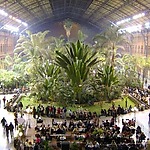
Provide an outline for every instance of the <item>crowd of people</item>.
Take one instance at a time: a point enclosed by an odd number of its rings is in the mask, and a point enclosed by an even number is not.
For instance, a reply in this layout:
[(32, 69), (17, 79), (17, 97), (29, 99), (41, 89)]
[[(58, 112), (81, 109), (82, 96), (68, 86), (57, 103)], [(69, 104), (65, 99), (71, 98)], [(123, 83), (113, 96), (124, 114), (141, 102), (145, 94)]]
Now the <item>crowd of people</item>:
[[(143, 141), (147, 139), (140, 126), (139, 125), (136, 129), (135, 125), (135, 121), (134, 119), (122, 120), (122, 128), (117, 125), (113, 117), (109, 120), (102, 121), (101, 125), (96, 117), (92, 119), (76, 120), (72, 120), (74, 119), (68, 120), (63, 119), (60, 121), (58, 121), (53, 118), (52, 120), (52, 124), (45, 125), (44, 123), (38, 124), (35, 127), (36, 134), (35, 135), (34, 143), (32, 146), (31, 141), (27, 140), (25, 145), (26, 149), (28, 147), (35, 149), (33, 147), (38, 145), (39, 148), (42, 148), (44, 145), (44, 141), (48, 141), (49, 142), (51, 146), (53, 146), (57, 149), (61, 148), (61, 143), (65, 141), (69, 142), (70, 145), (74, 142), (78, 143), (78, 148), (82, 150), (100, 150), (104, 149), (113, 150), (142, 150), (146, 147), (143, 145)], [(133, 136), (136, 132), (136, 142), (134, 141)], [(55, 145), (53, 145), (53, 141), (57, 141)], [(38, 148), (35, 150), (39, 150)], [(70, 149), (66, 149), (64, 150), (68, 150)]]
[(145, 103), (145, 105), (150, 105), (150, 89), (148, 88), (141, 88), (143, 89), (137, 88), (128, 88), (126, 89), (129, 94), (130, 94), (135, 98)]
[[(134, 119), (122, 120), (122, 127), (118, 126), (116, 120), (117, 117), (122, 114), (126, 114), (132, 111), (132, 107), (131, 106), (124, 108), (119, 105), (117, 106), (113, 105), (107, 110), (102, 108), (100, 113), (87, 111), (82, 109), (75, 111), (70, 110), (66, 107), (44, 106), (40, 104), (37, 107), (27, 106), (24, 112), (23, 110), (23, 104), (20, 102), (16, 105), (11, 108), (7, 101), (4, 96), (4, 104), (8, 111), (14, 112), (14, 126), (12, 122), (8, 123), (4, 117), (1, 121), (1, 123), (5, 131), (7, 137), (13, 136), (14, 129), (17, 129), (18, 125), (18, 116), (20, 113), (20, 117), (23, 117), (23, 113), (28, 113), (32, 114), (34, 119), (35, 119), (37, 124), (34, 128), (36, 133), (33, 142), (27, 138), (23, 145), (23, 150), (42, 150), (45, 145), (45, 141), (49, 143), (47, 144), (55, 149), (62, 149), (61, 143), (68, 142), (70, 148), (73, 142), (77, 143), (79, 149), (92, 150), (102, 150), (100, 149), (107, 150), (141, 150), (150, 147), (150, 140), (147, 139), (146, 147), (142, 144), (147, 138), (139, 125), (136, 129)], [(44, 123), (43, 117), (52, 118), (48, 125)], [(109, 116), (110, 120), (101, 120), (101, 116)], [(128, 92), (134, 95), (136, 90), (130, 89)], [(132, 138), (136, 133), (136, 141)], [(18, 138), (15, 144), (20, 142)], [(17, 98), (15, 96), (10, 102)], [(54, 145), (53, 141), (57, 141)]]

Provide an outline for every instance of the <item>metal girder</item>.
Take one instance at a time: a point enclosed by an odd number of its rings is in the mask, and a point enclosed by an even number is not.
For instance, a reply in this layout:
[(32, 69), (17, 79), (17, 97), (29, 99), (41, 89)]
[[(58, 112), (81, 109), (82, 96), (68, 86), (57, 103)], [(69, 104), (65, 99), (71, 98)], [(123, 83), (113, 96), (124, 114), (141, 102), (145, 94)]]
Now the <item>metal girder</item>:
[(31, 29), (32, 27), (36, 28), (37, 26), (40, 27), (42, 25), (46, 24), (47, 22), (52, 23), (59, 21), (62, 21), (69, 18), (70, 19), (71, 19), (76, 22), (81, 23), (87, 26), (89, 26), (98, 31), (99, 33), (101, 30), (100, 26), (98, 26), (95, 24), (94, 24), (88, 20), (84, 18), (78, 17), (77, 18), (74, 14), (70, 13), (72, 14), (68, 13), (65, 12), (60, 15), (46, 18), (47, 19), (36, 21), (38, 22), (35, 22), (32, 24), (27, 28), (21, 31), (23, 32), (27, 29)]
[(100, 9), (101, 8), (109, 2), (111, 0), (106, 0), (100, 5), (99, 6), (96, 10), (95, 8), (94, 12), (87, 18), (92, 18), (90, 17), (94, 16), (94, 14), (96, 14)]
[(41, 4), (40, 5), (41, 0), (39, 3), (39, 0), (36, 0), (38, 4), (44, 15), (44, 16), (48, 16), (47, 15), (44, 10)]
[(128, 1), (130, 0), (126, 1), (125, 0), (124, 4), (120, 5), (119, 7), (115, 8), (111, 11), (97, 20), (97, 22), (98, 22), (102, 21), (105, 17), (105, 19), (110, 15), (114, 13), (127, 5), (128, 5), (133, 2), (132, 0)]
[(36, 14), (34, 14), (26, 7), (22, 4), (20, 0), (16, 0), (17, 3), (26, 11), (32, 16), (37, 19), (39, 19), (34, 15)]
[[(94, 0), (87, 0), (86, 5), (79, 0), (73, 1), (70, 0), (70, 2), (68, 6), (66, 6), (66, 0), (62, 0), (61, 2), (61, 6), (56, 0), (55, 2), (55, 4), (53, 0), (49, 0), (49, 2), (53, 11), (54, 16), (55, 15), (55, 11), (64, 10), (62, 11), (68, 10), (66, 9), (71, 7), (74, 8), (69, 10), (73, 11), (71, 10), (76, 9), (78, 9), (78, 11), (82, 10), (82, 12), (85, 12), (90, 5), (93, 1)], [(79, 2), (81, 7), (77, 6), (77, 5)], [(80, 14), (81, 15), (84, 13)], [(78, 13), (80, 13), (79, 11)], [(72, 3), (73, 2), (75, 3)]]
[(149, 10), (150, 8), (145, 5), (137, 0), (135, 2), (139, 4)]

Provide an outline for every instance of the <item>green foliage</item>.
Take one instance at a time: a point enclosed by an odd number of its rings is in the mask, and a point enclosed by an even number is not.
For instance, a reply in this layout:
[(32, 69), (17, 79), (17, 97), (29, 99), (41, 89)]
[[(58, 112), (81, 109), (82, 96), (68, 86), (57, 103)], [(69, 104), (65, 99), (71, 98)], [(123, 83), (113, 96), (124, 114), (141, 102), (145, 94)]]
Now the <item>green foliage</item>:
[(67, 54), (66, 55), (58, 51), (55, 53), (57, 53), (56, 62), (60, 67), (64, 69), (67, 74), (67, 75), (71, 82), (72, 88), (73, 86), (74, 95), (74, 99), (77, 98), (80, 102), (82, 87), (84, 83), (87, 79), (89, 74), (90, 68), (95, 65), (98, 62), (95, 51), (93, 54), (90, 50), (89, 51), (88, 45), (85, 45), (79, 41), (76, 42), (78, 43), (71, 43), (68, 45), (66, 47)]
[(103, 134), (104, 132), (105, 131), (101, 128), (95, 128), (93, 132), (93, 135), (99, 135), (99, 136)]
[(112, 89), (115, 89), (115, 87), (118, 83), (119, 81), (117, 75), (116, 73), (115, 75), (115, 71), (113, 66), (109, 65), (105, 65), (102, 69), (98, 69), (98, 72), (96, 77), (97, 79), (98, 84), (102, 87), (100, 88), (104, 90), (105, 101), (106, 100), (110, 101), (110, 95), (112, 91)]
[(32, 90), (30, 91), (33, 91), (39, 100), (47, 101), (48, 100), (54, 100), (55, 98), (56, 91), (55, 91), (57, 87), (57, 82), (60, 71), (60, 69), (56, 66), (52, 64), (47, 60), (42, 66), (39, 66), (35, 77), (36, 77), (33, 81), (34, 83), (32, 87)]
[(73, 142), (70, 147), (70, 150), (79, 150), (79, 145), (75, 142)]
[(41, 32), (33, 34), (27, 30), (27, 36), (20, 36), (14, 51), (14, 58), (7, 56), (4, 61), (7, 71), (1, 70), (0, 81), (6, 87), (18, 87), (27, 84), (30, 86), (31, 91), (31, 95), (35, 96), (37, 100), (50, 101), (57, 101), (65, 106), (72, 104), (76, 101), (81, 104), (88, 104), (92, 104), (96, 101), (105, 100), (111, 100), (115, 99), (119, 97), (124, 86), (136, 87), (142, 86), (137, 72), (141, 71), (142, 68), (144, 76), (146, 76), (146, 73), (149, 68), (149, 59), (147, 58), (137, 59), (130, 55), (118, 55), (117, 50), (119, 49), (124, 50), (122, 43), (126, 42), (123, 35), (118, 32), (119, 28), (113, 26), (106, 30), (101, 34), (97, 35), (93, 40), (96, 41), (95, 45), (90, 47), (82, 42), (87, 38), (80, 30), (78, 34), (80, 41), (70, 43), (66, 43), (62, 35), (58, 38), (48, 36), (49, 31)]

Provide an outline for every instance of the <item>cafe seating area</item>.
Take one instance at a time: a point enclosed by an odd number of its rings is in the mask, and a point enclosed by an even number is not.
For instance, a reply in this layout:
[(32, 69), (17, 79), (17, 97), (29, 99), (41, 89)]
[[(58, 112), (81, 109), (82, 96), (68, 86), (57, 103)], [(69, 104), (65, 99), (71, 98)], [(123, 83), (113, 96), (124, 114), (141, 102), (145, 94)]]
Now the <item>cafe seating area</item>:
[[(68, 120), (64, 119), (58, 120), (54, 118), (52, 118), (52, 122), (51, 123), (46, 125), (44, 122), (40, 123), (38, 123), (35, 127), (35, 134), (34, 138), (32, 142), (32, 146), (30, 146), (31, 149), (38, 146), (42, 149), (42, 147), (44, 147), (46, 141), (49, 147), (53, 149), (60, 150), (73, 150), (72, 147), (77, 147), (78, 150), (110, 150), (114, 145), (116, 146), (118, 150), (127, 150), (135, 147), (139, 148), (136, 150), (142, 150), (143, 146), (142, 141), (146, 139), (144, 138), (140, 138), (143, 133), (140, 127), (139, 126), (136, 128), (134, 119), (130, 119), (122, 120), (122, 128), (117, 125), (114, 118), (113, 117), (109, 120), (101, 120), (100, 124), (96, 116), (95, 118), (94, 118), (90, 120), (72, 120), (74, 119)], [(136, 132), (137, 137), (137, 141), (135, 142), (133, 138), (133, 134), (134, 136)], [(25, 147), (27, 147), (28, 143), (26, 143)]]

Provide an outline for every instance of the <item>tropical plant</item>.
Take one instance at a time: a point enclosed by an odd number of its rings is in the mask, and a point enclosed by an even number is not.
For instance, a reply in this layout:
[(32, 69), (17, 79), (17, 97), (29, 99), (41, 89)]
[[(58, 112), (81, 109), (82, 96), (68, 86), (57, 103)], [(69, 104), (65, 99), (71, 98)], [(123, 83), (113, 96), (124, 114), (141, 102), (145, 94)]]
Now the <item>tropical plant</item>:
[(38, 60), (40, 63), (41, 59), (41, 58), (50, 59), (50, 55), (47, 54), (49, 47), (49, 42), (46, 37), (49, 32), (48, 31), (42, 32), (36, 33), (38, 34), (33, 34), (29, 31), (27, 31), (27, 36), (23, 35), (18, 39), (17, 44), (14, 50), (15, 53), (21, 58), (24, 63), (26, 63), (26, 68), (25, 66), (26, 71), (25, 72), (29, 74), (30, 73), (34, 73), (36, 71), (38, 63), (37, 64)]
[(83, 43), (85, 41), (88, 36), (85, 34), (80, 30), (78, 32), (78, 40), (82, 41)]
[(56, 62), (60, 67), (64, 69), (70, 81), (73, 88), (74, 94), (74, 99), (75, 101), (76, 97), (80, 104), (82, 87), (84, 83), (87, 79), (91, 68), (92, 67), (98, 62), (96, 55), (96, 52), (91, 52), (88, 47), (89, 46), (82, 43), (79, 41), (75, 42), (77, 43), (70, 43), (70, 44), (66, 46), (66, 50), (67, 54), (66, 55), (58, 51), (55, 53), (57, 53)]
[(117, 85), (119, 81), (116, 73), (115, 72), (114, 67), (110, 65), (105, 65), (102, 69), (98, 69), (98, 72), (96, 76), (96, 79), (98, 83), (101, 87), (101, 90), (105, 91), (104, 92), (104, 97), (106, 101), (110, 101), (111, 100), (110, 97), (112, 90)]
[(127, 54), (122, 55), (120, 58), (117, 58), (115, 69), (118, 74), (118, 79), (119, 77), (120, 84), (123, 88), (125, 86), (128, 87), (141, 87), (140, 80), (137, 69), (136, 64), (135, 58), (131, 55)]
[(125, 38), (125, 34), (121, 33), (120, 31), (120, 27), (114, 26), (112, 26), (108, 28), (103, 32), (101, 33), (96, 35), (93, 39), (95, 43), (95, 47), (98, 49), (100, 49), (100, 53), (104, 55), (102, 56), (105, 56), (105, 60), (107, 64), (115, 65), (115, 59), (117, 54), (117, 50), (120, 49), (124, 50), (124, 46), (123, 45), (128, 42)]
[(145, 79), (148, 75), (148, 71), (150, 71), (150, 58), (146, 58), (142, 56), (136, 55), (134, 57), (134, 61), (136, 62), (135, 65), (136, 68), (138, 73), (141, 75), (142, 82), (144, 85), (144, 81)]
[(46, 101), (49, 100), (55, 100), (55, 93), (57, 85), (57, 81), (59, 76), (60, 71), (59, 67), (58, 67), (53, 64), (51, 64), (51, 62), (47, 60), (47, 61), (44, 62), (42, 66), (39, 66), (34, 77), (33, 78), (32, 82), (33, 84), (31, 92), (32, 91), (36, 95), (38, 99)]
[(79, 145), (75, 142), (73, 142), (70, 147), (70, 150), (79, 150)]

